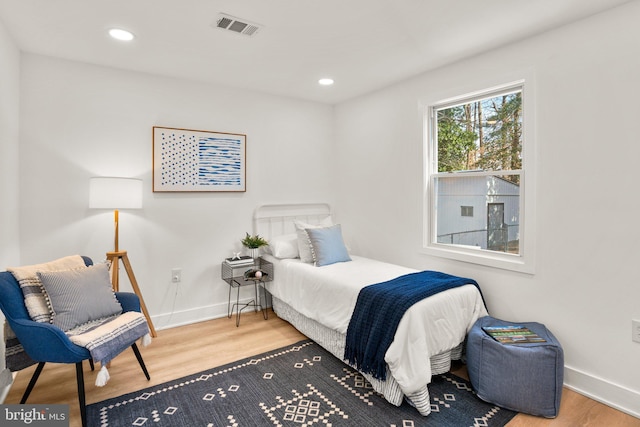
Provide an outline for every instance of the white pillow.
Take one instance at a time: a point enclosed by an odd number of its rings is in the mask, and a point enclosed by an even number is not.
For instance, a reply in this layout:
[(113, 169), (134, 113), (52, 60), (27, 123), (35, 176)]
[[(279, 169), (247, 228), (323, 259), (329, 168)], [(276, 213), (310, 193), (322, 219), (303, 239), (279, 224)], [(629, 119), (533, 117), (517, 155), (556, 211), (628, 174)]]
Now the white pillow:
[(299, 256), (299, 252), (296, 233), (290, 233), (292, 234), (283, 235), (271, 238), (267, 249), (274, 257), (281, 259), (297, 258)]
[(309, 224), (302, 221), (293, 221), (296, 228), (298, 248), (301, 261), (308, 263), (313, 263), (314, 261), (311, 249), (311, 243), (305, 229), (312, 228), (322, 228), (330, 226), (334, 224), (330, 215), (322, 220), (319, 224)]

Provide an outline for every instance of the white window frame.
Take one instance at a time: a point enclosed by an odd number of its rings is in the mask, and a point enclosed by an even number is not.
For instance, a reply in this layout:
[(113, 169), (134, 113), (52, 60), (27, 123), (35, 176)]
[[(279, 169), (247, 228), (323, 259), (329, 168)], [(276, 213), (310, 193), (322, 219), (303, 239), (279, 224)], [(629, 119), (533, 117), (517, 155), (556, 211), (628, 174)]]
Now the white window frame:
[[(423, 253), (430, 255), (497, 268), (531, 274), (535, 274), (535, 141), (534, 137), (535, 119), (535, 106), (533, 96), (533, 78), (527, 78), (479, 90), (466, 92), (466, 94), (425, 103), (424, 118), (425, 122), (424, 153), (424, 212)], [(438, 243), (436, 224), (436, 193), (434, 177), (438, 175), (437, 142), (437, 125), (435, 112), (440, 109), (468, 103), (478, 99), (494, 96), (515, 90), (520, 88), (522, 95), (522, 112), (523, 116), (522, 131), (522, 162), (520, 190), (520, 219), (519, 254), (514, 254), (492, 251), (465, 246)], [(507, 174), (511, 171), (493, 171), (489, 174), (498, 175)], [(474, 172), (465, 172), (466, 177)]]

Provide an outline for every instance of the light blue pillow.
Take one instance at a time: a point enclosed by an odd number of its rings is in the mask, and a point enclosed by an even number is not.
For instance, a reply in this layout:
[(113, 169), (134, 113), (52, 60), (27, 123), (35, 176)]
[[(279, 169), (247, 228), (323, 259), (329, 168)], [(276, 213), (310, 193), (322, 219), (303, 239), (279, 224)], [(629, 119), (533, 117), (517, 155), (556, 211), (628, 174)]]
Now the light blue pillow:
[(311, 246), (313, 259), (316, 266), (322, 266), (342, 262), (351, 261), (343, 240), (340, 223), (330, 227), (318, 228), (310, 228), (306, 229)]
[(294, 223), (297, 235), (299, 256), (302, 262), (311, 263), (314, 261), (311, 251), (311, 247), (308, 235), (305, 229), (314, 228), (319, 228), (328, 227), (334, 225), (331, 216), (328, 216), (317, 224), (311, 224), (296, 220)]

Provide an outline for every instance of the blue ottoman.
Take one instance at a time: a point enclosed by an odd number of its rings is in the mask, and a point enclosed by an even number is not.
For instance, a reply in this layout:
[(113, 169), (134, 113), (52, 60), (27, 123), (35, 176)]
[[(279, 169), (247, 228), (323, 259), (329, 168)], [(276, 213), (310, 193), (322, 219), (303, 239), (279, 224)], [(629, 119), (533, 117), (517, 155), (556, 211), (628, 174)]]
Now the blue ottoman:
[[(564, 360), (562, 347), (553, 334), (543, 324), (532, 322), (516, 323), (504, 321), (487, 316), (479, 319), (474, 325), (468, 335), (466, 348), (467, 366), (471, 384), (479, 397), (483, 400), (511, 410), (549, 418), (556, 417), (559, 410), (562, 392)], [(547, 341), (542, 343), (502, 344), (492, 338), (481, 327), (504, 325), (523, 325)]]

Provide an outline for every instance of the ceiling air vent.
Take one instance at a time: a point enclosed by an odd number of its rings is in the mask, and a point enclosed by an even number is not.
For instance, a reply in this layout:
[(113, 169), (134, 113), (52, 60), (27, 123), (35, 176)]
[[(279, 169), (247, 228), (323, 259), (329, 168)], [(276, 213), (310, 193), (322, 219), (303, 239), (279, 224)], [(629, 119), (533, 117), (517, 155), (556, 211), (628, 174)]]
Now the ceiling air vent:
[(215, 24), (216, 27), (222, 29), (231, 31), (240, 34), (251, 36), (255, 35), (262, 27), (261, 25), (249, 22), (249, 21), (221, 13), (218, 18)]

